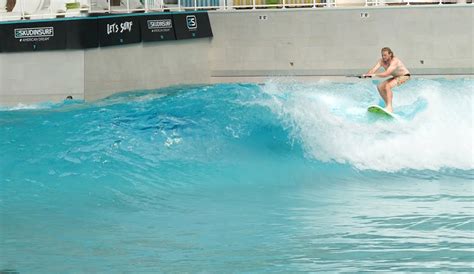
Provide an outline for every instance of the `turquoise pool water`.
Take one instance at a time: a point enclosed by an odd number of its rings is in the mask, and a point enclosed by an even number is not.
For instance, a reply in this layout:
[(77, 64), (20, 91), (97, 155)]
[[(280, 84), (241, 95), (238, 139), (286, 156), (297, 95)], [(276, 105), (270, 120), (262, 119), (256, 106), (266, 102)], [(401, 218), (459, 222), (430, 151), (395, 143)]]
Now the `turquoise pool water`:
[(148, 92), (128, 93), (91, 103), (75, 101), (0, 110), (0, 233), (0, 269), (29, 273), (106, 272), (202, 272), (225, 273), (229, 272), (372, 271), (472, 271), (474, 256), (474, 218), (473, 94), (474, 80), (414, 79), (395, 92), (394, 107), (399, 119), (392, 122), (367, 115), (366, 106), (380, 102), (372, 82), (348, 83), (321, 82), (307, 83), (268, 81), (265, 85), (245, 84), (176, 87)]

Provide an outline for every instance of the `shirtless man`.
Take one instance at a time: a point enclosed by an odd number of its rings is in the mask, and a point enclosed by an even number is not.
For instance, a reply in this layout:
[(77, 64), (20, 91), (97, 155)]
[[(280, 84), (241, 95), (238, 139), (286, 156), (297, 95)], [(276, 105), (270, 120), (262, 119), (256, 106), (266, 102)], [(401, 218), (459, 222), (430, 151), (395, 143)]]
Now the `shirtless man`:
[[(383, 99), (386, 105), (386, 109), (389, 113), (393, 112), (392, 102), (393, 94), (391, 89), (404, 83), (410, 79), (410, 73), (408, 70), (399, 58), (395, 57), (393, 53), (389, 47), (385, 47), (381, 49), (382, 58), (378, 61), (376, 65), (365, 74), (362, 75), (362, 77), (377, 77), (384, 78), (389, 76), (393, 76), (391, 78), (386, 80), (378, 85), (377, 88), (380, 95)], [(379, 73), (375, 72), (381, 67), (385, 68), (385, 72)]]

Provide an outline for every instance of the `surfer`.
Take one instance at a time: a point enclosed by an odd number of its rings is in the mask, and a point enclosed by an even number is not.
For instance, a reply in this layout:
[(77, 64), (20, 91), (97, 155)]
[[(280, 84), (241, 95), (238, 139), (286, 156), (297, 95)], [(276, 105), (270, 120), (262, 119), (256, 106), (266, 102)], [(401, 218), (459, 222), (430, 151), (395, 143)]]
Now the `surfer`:
[[(392, 101), (393, 96), (392, 89), (393, 88), (401, 85), (410, 79), (410, 73), (408, 70), (399, 58), (395, 57), (391, 49), (387, 47), (383, 47), (381, 51), (382, 58), (378, 61), (376, 65), (365, 74), (362, 75), (363, 78), (370, 77), (377, 77), (384, 78), (390, 76), (392, 77), (384, 81), (377, 86), (378, 91), (380, 95), (384, 101), (386, 105), (386, 110), (391, 113), (393, 112)], [(380, 67), (384, 67), (385, 72), (380, 73), (376, 73)]]

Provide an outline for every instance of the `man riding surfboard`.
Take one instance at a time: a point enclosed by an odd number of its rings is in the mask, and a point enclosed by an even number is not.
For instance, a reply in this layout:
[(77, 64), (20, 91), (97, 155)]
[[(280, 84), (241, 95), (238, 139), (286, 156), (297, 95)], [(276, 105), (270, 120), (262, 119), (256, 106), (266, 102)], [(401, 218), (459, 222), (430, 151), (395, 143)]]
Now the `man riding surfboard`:
[[(386, 110), (391, 113), (393, 112), (392, 101), (393, 96), (392, 89), (393, 88), (401, 85), (410, 79), (410, 73), (408, 70), (399, 58), (395, 57), (391, 49), (387, 47), (383, 47), (381, 51), (382, 58), (378, 61), (376, 65), (365, 74), (362, 75), (362, 77), (377, 77), (384, 78), (389, 76), (393, 76), (391, 78), (384, 81), (377, 86), (378, 91), (380, 95), (383, 99), (386, 105)], [(380, 73), (376, 73), (380, 67), (384, 67), (385, 72)]]

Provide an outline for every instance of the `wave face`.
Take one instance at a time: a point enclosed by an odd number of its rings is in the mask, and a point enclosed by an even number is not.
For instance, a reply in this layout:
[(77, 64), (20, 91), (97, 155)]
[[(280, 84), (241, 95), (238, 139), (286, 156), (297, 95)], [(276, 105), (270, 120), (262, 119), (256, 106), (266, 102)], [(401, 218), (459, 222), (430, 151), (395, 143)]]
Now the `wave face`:
[(321, 83), (310, 85), (292, 84), (288, 85), (274, 84), (266, 85), (263, 90), (273, 98), (267, 105), (272, 111), (279, 116), (283, 123), (291, 128), (291, 136), (302, 143), (308, 155), (318, 161), (346, 164), (362, 169), (393, 172), (404, 170), (431, 170), (438, 171), (445, 168), (468, 170), (473, 169), (474, 165), (472, 150), (473, 146), (473, 80), (448, 81), (416, 80), (406, 85), (401, 92), (395, 89), (394, 96), (395, 113), (399, 119), (390, 122), (372, 117), (366, 110), (368, 105), (377, 104), (383, 105), (372, 83), (360, 84), (345, 84)]
[(175, 87), (153, 91), (120, 94), (97, 102), (66, 101), (60, 104), (21, 105), (0, 111), (0, 223), (2, 251), (0, 269), (11, 269), (23, 272), (146, 272), (247, 271), (251, 272), (274, 271), (292, 272), (301, 271), (471, 271), (472, 256), (474, 184), (473, 127), (473, 79), (414, 79), (394, 91), (395, 120), (385, 120), (366, 112), (367, 106), (381, 103), (373, 82), (345, 83), (326, 82), (308, 83), (269, 81), (263, 85), (247, 84), (229, 84)]

